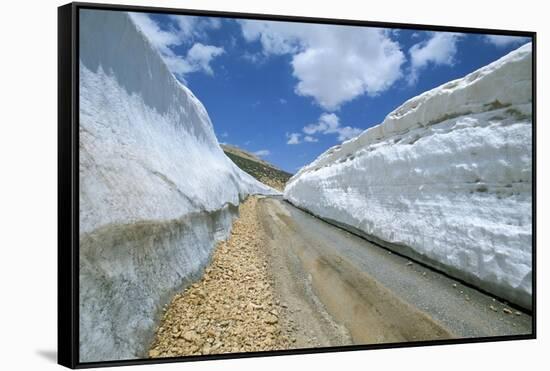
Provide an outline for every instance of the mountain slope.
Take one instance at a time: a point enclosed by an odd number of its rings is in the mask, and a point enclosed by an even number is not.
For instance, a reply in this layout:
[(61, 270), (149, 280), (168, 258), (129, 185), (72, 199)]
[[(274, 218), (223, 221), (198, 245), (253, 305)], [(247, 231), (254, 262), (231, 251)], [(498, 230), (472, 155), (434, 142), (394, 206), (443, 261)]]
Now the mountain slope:
[(291, 178), (292, 174), (286, 172), (277, 168), (273, 165), (261, 159), (254, 155), (239, 148), (225, 144), (220, 145), (225, 153), (238, 167), (252, 176), (261, 182), (282, 192), (287, 181)]
[(291, 178), (284, 191), (284, 197), (292, 203), (399, 252), (417, 259), (526, 308), (531, 308), (532, 194), (532, 96), (531, 45), (527, 44), (498, 60), (460, 79), (452, 81), (409, 100), (388, 115), (380, 125), (370, 128), (357, 137), (327, 151)]

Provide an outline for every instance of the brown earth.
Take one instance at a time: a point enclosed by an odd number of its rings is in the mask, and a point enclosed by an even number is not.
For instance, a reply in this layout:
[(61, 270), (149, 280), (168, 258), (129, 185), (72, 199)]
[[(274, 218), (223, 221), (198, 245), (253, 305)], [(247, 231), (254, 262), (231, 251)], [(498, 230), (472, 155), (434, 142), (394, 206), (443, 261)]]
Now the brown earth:
[(221, 145), (222, 148), (227, 156), (241, 169), (263, 183), (282, 192), (284, 189), (286, 183), (292, 175), (280, 169), (266, 161), (259, 158), (255, 155), (234, 146), (226, 145)]
[(288, 349), (296, 339), (291, 335), (292, 328), (287, 328), (281, 319), (281, 314), (284, 304), (277, 299), (273, 289), (273, 283), (268, 271), (268, 265), (261, 248), (265, 242), (259, 226), (255, 210), (257, 199), (250, 196), (240, 207), (240, 216), (234, 223), (230, 238), (218, 244), (210, 266), (206, 269), (203, 279), (175, 296), (166, 309), (149, 352), (149, 357), (169, 357), (176, 356)]

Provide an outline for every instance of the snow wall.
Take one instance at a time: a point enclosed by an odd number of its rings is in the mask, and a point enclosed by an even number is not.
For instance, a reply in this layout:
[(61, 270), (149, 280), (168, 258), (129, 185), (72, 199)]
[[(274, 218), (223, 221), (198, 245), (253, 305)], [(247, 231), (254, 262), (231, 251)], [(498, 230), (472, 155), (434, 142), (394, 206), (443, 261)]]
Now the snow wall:
[(218, 143), (206, 110), (198, 99), (175, 79), (144, 35), (136, 27), (127, 13), (111, 11), (80, 10), (80, 196), (80, 306), (80, 361), (84, 362), (138, 358), (145, 357), (163, 306), (175, 292), (198, 278), (209, 261), (216, 242), (228, 236), (239, 202), (250, 193), (278, 193), (240, 170), (225, 156)]
[(460, 79), (454, 80), (409, 100), (388, 115), (382, 123), (365, 131), (357, 137), (327, 151), (289, 180), (283, 196), (295, 205), (398, 252), (423, 262), (527, 309), (531, 309), (532, 273), (532, 59), (531, 44), (527, 44), (500, 59)]

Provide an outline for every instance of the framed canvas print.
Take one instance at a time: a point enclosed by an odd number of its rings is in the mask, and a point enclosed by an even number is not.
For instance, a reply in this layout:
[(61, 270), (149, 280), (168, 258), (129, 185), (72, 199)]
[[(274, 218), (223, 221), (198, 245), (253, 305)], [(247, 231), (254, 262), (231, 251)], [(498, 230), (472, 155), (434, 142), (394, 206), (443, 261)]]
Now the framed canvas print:
[(74, 368), (444, 344), (536, 338), (535, 263), (535, 79), (536, 44), (534, 32), (421, 25), (392, 23), (112, 5), (72, 3), (59, 8), (59, 146), (59, 277), (59, 364)]

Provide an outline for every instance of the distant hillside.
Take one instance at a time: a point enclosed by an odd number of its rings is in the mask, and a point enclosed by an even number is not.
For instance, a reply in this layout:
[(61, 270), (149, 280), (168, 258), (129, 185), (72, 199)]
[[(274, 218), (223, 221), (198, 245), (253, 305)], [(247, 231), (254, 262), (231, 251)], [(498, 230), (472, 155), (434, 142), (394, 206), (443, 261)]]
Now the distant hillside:
[(221, 146), (225, 153), (238, 167), (263, 183), (268, 185), (282, 192), (286, 183), (292, 174), (286, 172), (277, 168), (273, 165), (244, 150), (234, 146), (223, 144)]

